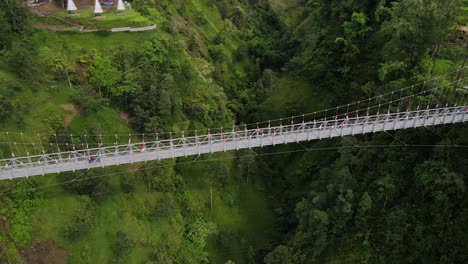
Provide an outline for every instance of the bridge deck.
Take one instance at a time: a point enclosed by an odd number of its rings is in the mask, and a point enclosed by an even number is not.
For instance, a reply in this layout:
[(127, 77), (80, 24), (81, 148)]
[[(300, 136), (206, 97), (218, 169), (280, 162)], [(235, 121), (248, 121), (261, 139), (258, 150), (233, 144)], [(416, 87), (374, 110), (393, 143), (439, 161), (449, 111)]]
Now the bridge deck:
[[(299, 123), (293, 125), (255, 129), (192, 137), (181, 138), (143, 143), (113, 146), (94, 149), (87, 149), (68, 152), (46, 154), (42, 155), (0, 160), (0, 180), (17, 178), (102, 167), (146, 161), (172, 158), (267, 146), (353, 135), (371, 133), (382, 131), (395, 130), (437, 125), (459, 123), (468, 121), (468, 106), (442, 108), (350, 118)], [(99, 159), (90, 163), (89, 159), (90, 155), (96, 155)]]

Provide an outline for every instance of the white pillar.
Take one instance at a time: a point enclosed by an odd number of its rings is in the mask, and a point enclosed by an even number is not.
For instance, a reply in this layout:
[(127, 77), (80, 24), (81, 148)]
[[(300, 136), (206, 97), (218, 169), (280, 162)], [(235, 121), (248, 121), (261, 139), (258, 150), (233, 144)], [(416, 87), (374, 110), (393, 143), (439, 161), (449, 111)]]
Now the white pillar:
[(424, 117), (423, 126), (426, 127), (426, 122), (428, 117), (427, 113), (428, 113), (426, 110), (426, 115)]
[(452, 113), (453, 116), (451, 122), (452, 123), (456, 122), (455, 121), (455, 119), (458, 113), (456, 108), (455, 108)]
[(463, 111), (462, 120), (463, 123), (465, 119), (465, 115), (467, 111), (468, 113), (468, 108), (466, 105), (462, 111)]
[(117, 11), (125, 11), (125, 7), (123, 2), (122, 0), (118, 0), (117, 9)]
[(68, 0), (67, 3), (67, 11), (69, 12), (76, 11), (77, 9), (77, 8), (74, 2), (72, 1), (74, 0)]
[(416, 115), (417, 116), (413, 117), (414, 122), (413, 123), (413, 128), (417, 127), (416, 126), (416, 122), (418, 121), (419, 117), (419, 110), (418, 112), (417, 110)]
[(156, 146), (157, 156), (158, 160), (161, 160), (160, 153), (160, 143), (161, 142), (157, 141), (157, 148)]
[[(399, 111), (396, 116), (396, 120), (393, 120), (393, 130), (397, 129), (396, 128), (397, 121), (398, 123), (399, 121), (399, 113), (400, 115)], [(408, 115), (408, 112), (407, 113)]]
[(95, 5), (94, 12), (95, 16), (97, 14), (102, 14), (103, 12), (103, 10), (99, 2), (99, 0), (95, 0)]
[(445, 108), (444, 113), (445, 111), (443, 119), (443, 124), (446, 124), (446, 119), (448, 111), (448, 109), (446, 109)]
[[(406, 129), (407, 128), (406, 125), (409, 118), (409, 114), (408, 112), (405, 118), (405, 120), (403, 124), (403, 129)], [(415, 119), (416, 121), (416, 118)]]

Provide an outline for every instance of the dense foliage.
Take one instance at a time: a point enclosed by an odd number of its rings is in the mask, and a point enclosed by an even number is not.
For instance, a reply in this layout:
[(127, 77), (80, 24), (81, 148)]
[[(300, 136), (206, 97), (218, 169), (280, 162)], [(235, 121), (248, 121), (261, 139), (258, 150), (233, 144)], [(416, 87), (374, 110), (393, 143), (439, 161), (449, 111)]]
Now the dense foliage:
[[(114, 263), (330, 263), (467, 263), (468, 201), (468, 168), (467, 127), (459, 125), (451, 127), (419, 129), (322, 141), (301, 146), (301, 152), (296, 152), (296, 145), (192, 158), (157, 161), (131, 166), (72, 172), (15, 182), (0, 181), (0, 262), (21, 263), (41, 240), (52, 240), (65, 249), (73, 263), (91, 263), (103, 260)], [(33, 130), (50, 136), (33, 135), (46, 146), (41, 151), (71, 150), (95, 142), (117, 143), (119, 131), (140, 133), (142, 141), (168, 136), (168, 132), (223, 127), (330, 107), (398, 89), (466, 65), (468, 52), (458, 38), (456, 24), (465, 21), (460, 0), (293, 0), (155, 1), (132, 0), (133, 8), (159, 25), (157, 32), (138, 36), (137, 47), (93, 45), (72, 46), (82, 33), (101, 41), (117, 37), (108, 32), (76, 33), (70, 42), (65, 34), (32, 28), (34, 17), (21, 1), (5, 0), (0, 6), (0, 125), (2, 129)], [(38, 118), (42, 105), (32, 106), (23, 96), (40, 97), (41, 93), (59, 97), (60, 107), (78, 111), (75, 121), (65, 122), (63, 111), (48, 111), (45, 118)], [(11, 156), (15, 150), (6, 144), (0, 144), (2, 158)], [(261, 222), (271, 216), (273, 223), (261, 231), (253, 230), (268, 224)], [(113, 113), (125, 121), (108, 121)], [(52, 228), (44, 222), (44, 215), (55, 223)], [(303, 147), (325, 150), (304, 152)], [(111, 139), (101, 137), (106, 134), (116, 133)], [(89, 246), (94, 238), (99, 248)], [(310, 94), (318, 95), (313, 103)], [(282, 150), (282, 155), (269, 155)]]
[[(443, 130), (423, 129), (399, 132), (394, 135), (378, 135), (353, 139), (346, 139), (336, 142), (342, 149), (319, 154), (309, 154), (289, 157), (289, 161), (300, 159), (299, 167), (289, 166), (285, 169), (270, 162), (279, 173), (278, 178), (273, 179), (280, 187), (278, 196), (283, 197), (282, 214), (287, 235), (283, 244), (278, 246), (263, 259), (267, 263), (299, 263), (322, 262), (323, 258), (352, 259), (357, 262), (376, 263), (465, 263), (466, 239), (464, 225), (468, 220), (464, 207), (468, 198), (466, 191), (466, 162), (468, 154), (464, 149), (453, 147), (459, 142), (465, 142), (466, 128), (457, 127)], [(432, 75), (436, 66), (435, 58), (443, 43), (452, 38), (451, 30), (456, 26), (455, 19), (460, 1), (302, 1), (304, 6), (299, 25), (292, 34), (299, 43), (295, 56), (285, 65), (286, 71), (307, 78), (316, 88), (333, 95), (337, 103), (350, 102), (349, 98), (360, 98), (395, 89)], [(462, 58), (447, 56), (455, 65), (464, 65), (467, 54), (465, 49)], [(427, 144), (427, 148), (393, 147), (402, 143), (410, 145)], [(364, 147), (354, 149), (349, 147), (354, 145)]]

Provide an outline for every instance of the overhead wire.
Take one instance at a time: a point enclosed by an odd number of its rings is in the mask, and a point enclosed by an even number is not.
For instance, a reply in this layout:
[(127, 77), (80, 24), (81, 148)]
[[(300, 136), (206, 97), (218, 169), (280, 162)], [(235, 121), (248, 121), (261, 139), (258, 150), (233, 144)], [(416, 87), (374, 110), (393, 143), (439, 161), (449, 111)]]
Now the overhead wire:
[[(383, 104), (380, 104), (372, 106), (368, 105), (366, 109), (363, 108), (356, 110), (356, 116), (359, 116), (359, 112), (366, 110), (367, 113), (370, 113), (370, 110), (376, 108), (377, 108), (378, 113), (381, 106), (387, 105), (389, 109), (391, 104), (397, 101), (401, 102), (403, 100), (419, 95), (423, 95), (428, 91), (424, 91), (410, 96), (403, 97), (397, 100), (392, 100)], [(69, 134), (49, 134), (54, 136), (57, 148), (60, 153), (60, 145), (65, 146), (70, 142), (59, 142), (56, 135), (68, 136), (73, 147), (74, 143), (73, 135)], [(335, 115), (335, 120), (339, 118), (349, 117), (349, 112), (344, 113)], [(102, 139), (103, 135), (99, 133), (99, 141), (90, 145), (100, 145), (98, 144), (103, 143), (112, 144), (109, 142), (103, 142)], [(140, 134), (124, 134), (130, 138), (134, 136), (143, 136), (144, 133)], [(25, 141), (22, 143), (15, 143), (20, 144), (27, 145), (38, 144), (35, 142), (29, 142)], [(120, 134), (112, 134), (112, 137), (116, 140), (112, 143), (117, 143), (117, 139)], [(269, 120), (271, 121), (257, 122), (254, 124), (261, 124), (265, 123), (272, 124), (270, 123), (275, 120)], [(0, 144), (11, 144), (11, 140), (6, 141), (0, 141)], [(187, 132), (196, 132), (200, 130), (194, 130), (192, 131), (182, 131), (179, 133), (183, 133), (186, 135)], [(37, 134), (38, 138), (40, 141), (41, 146), (43, 146), (41, 135)], [(314, 118), (314, 121), (318, 122), (327, 119), (326, 118), (318, 119)], [(6, 131), (7, 138), (10, 139), (9, 137), (11, 133)], [(16, 133), (24, 138), (23, 135), (25, 133)], [(87, 142), (87, 135), (82, 135), (85, 139)], [(175, 134), (172, 132), (167, 132), (168, 135)], [(304, 114), (299, 117), (305, 117), (308, 114)], [(207, 130), (216, 130), (216, 128), (206, 129)], [(313, 112), (314, 116), (320, 112)], [(158, 135), (164, 134), (166, 133), (158, 133)], [(248, 126), (244, 123), (244, 127)], [(220, 132), (223, 128), (219, 128)], [(43, 134), (43, 136), (47, 136), (47, 134)], [(383, 98), (379, 97), (380, 101)], [(463, 79), (468, 79), (467, 77)], [(105, 136), (110, 136), (110, 134)], [(450, 85), (451, 84), (445, 84)]]
[[(175, 166), (173, 165), (160, 165), (147, 168), (126, 171), (124, 172), (105, 174), (101, 175), (77, 180), (87, 171), (83, 172), (73, 179), (69, 181), (60, 183), (42, 186), (35, 187), (25, 190), (10, 192), (3, 191), (0, 195), (5, 195), (17, 193), (22, 192), (26, 192), (32, 190), (43, 189), (49, 187), (57, 186), (78, 181), (86, 180), (94, 178), (98, 178), (121, 174), (125, 174), (137, 171), (146, 170), (162, 167)], [(440, 147), (444, 146), (449, 147), (454, 147), (451, 145), (388, 145), (379, 145), (357, 146), (353, 147), (351, 146), (343, 147), (338, 147), (320, 148), (308, 149), (305, 151), (324, 150), (333, 150), (347, 148), (363, 148), (386, 147)], [(235, 159), (245, 157), (251, 157), (256, 155), (242, 155), (226, 158), (222, 158), (203, 160), (198, 161), (201, 162), (207, 162), (223, 160), (230, 159)], [(304, 152), (304, 150), (296, 150), (292, 151), (277, 152), (267, 153), (261, 153), (257, 155), (264, 156), (291, 153), (300, 152)], [(196, 161), (189, 161), (187, 162), (176, 163), (175, 165), (182, 165), (191, 164)], [(26, 178), (23, 178), (8, 189), (8, 190), (12, 188)], [(468, 146), (457, 146), (457, 148), (468, 148)], [(331, 237), (328, 234), (326, 238), (336, 238), (339, 236)], [(318, 242), (312, 241), (316, 244)], [(323, 258), (316, 258), (319, 259), (325, 259)], [(292, 243), (297, 244), (298, 242)], [(375, 231), (371, 233), (375, 233)]]
[(49, 185), (41, 186), (13, 192), (1, 192), (0, 196), (14, 193), (23, 192), (57, 186), (77, 181), (81, 181), (90, 179), (101, 178), (116, 175), (131, 173), (139, 171), (142, 171), (171, 166), (178, 166), (188, 164), (198, 163), (203, 162), (209, 162), (225, 160), (231, 160), (243, 157), (267, 156), (276, 155), (290, 154), (302, 152), (315, 151), (325, 151), (343, 149), (350, 149), (354, 148), (358, 149), (369, 148), (390, 148), (397, 147), (412, 148), (410, 147), (417, 148), (443, 147), (468, 149), (468, 146), (460, 145), (441, 145), (443, 144), (436, 145), (426, 144), (428, 145), (418, 144), (420, 145), (412, 144), (405, 145), (361, 145), (351, 146), (331, 147), (313, 148), (284, 151), (264, 153), (258, 153), (254, 154), (237, 156), (221, 158), (200, 160), (194, 161), (180, 162), (173, 165), (161, 165), (145, 168), (138, 168), (125, 171), (105, 174), (100, 175), (96, 176), (92, 176), (75, 180), (75, 179), (68, 181), (58, 183)]
[[(338, 111), (338, 109), (344, 108), (349, 109), (349, 107), (354, 105), (358, 106), (362, 103), (367, 101), (368, 105), (367, 108), (357, 109), (357, 112), (363, 111), (367, 109), (369, 111), (375, 108), (380, 108), (382, 104), (378, 104), (377, 100), (389, 95), (393, 97), (394, 93), (398, 92), (402, 95), (403, 91), (410, 89), (413, 91), (415, 86), (438, 80), (448, 75), (457, 73), (461, 70), (466, 70), (468, 66), (457, 70), (423, 82), (405, 87), (401, 89), (389, 92), (369, 98), (327, 109), (285, 118), (273, 119), (265, 121), (241, 124), (244, 126), (254, 126), (257, 124), (265, 124), (273, 122), (280, 122), (284, 119), (291, 120), (307, 116), (308, 117), (319, 114), (323, 114), (326, 116), (320, 120), (326, 120), (328, 111), (333, 110)], [(440, 86), (402, 97), (397, 100), (392, 100), (383, 104), (383, 106), (389, 105), (394, 102), (401, 102), (406, 99), (412, 99), (416, 96), (424, 95), (429, 92), (466, 80), (468, 77), (463, 77), (449, 83), (440, 85)], [(108, 137), (121, 136), (128, 136), (128, 134), (121, 134), (116, 133), (112, 134), (99, 135), (102, 141), (102, 136)], [(46, 136), (70, 136), (70, 134), (43, 134)], [(341, 114), (337, 112), (335, 118), (346, 116), (349, 112)], [(201, 129), (204, 130), (219, 131), (223, 128), (217, 128)], [(196, 130), (186, 130), (179, 133), (185, 132), (185, 134), (189, 133), (193, 134)], [(159, 135), (168, 135), (175, 132), (160, 132)], [(132, 136), (141, 137), (144, 133), (129, 134)], [(376, 100), (376, 105), (371, 106), (370, 103), (372, 100)], [(444, 96), (446, 93), (442, 93)], [(400, 105), (398, 109), (401, 109)]]

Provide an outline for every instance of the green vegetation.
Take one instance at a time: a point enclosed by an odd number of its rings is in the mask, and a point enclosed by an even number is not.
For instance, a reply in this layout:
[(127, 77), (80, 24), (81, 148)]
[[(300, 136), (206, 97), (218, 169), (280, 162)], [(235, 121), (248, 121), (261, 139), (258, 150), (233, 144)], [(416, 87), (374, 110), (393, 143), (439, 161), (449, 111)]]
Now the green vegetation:
[[(7, 0), (0, 12), (0, 158), (26, 154), (29, 150), (21, 144), (8, 145), (4, 142), (41, 142), (33, 147), (44, 152), (128, 142), (127, 134), (145, 134), (145, 139), (167, 136), (167, 132), (223, 127), (311, 112), (390, 91), (466, 66), (467, 51), (460, 39), (457, 27), (466, 21), (466, 1), (416, 0), (389, 1), (243, 0), (132, 1), (133, 8), (125, 17), (106, 12), (105, 18), (93, 18), (90, 9), (80, 10), (80, 17), (67, 17), (63, 12), (47, 18), (34, 17), (20, 1)], [(468, 145), (466, 124), (451, 127), (428, 128), (313, 142), (305, 144), (217, 154), (42, 176), (14, 181), (0, 181), (0, 263), (34, 263), (49, 260), (49, 252), (62, 252), (57, 263), (343, 263), (466, 263), (466, 253), (468, 157), (464, 149), (449, 146)], [(158, 30), (138, 33), (80, 32), (59, 32), (31, 27), (35, 23), (71, 26), (62, 19), (91, 28), (156, 25)], [(134, 136), (132, 142), (141, 142), (144, 136)], [(318, 148), (325, 150), (303, 152), (304, 148)], [(414, 149), (415, 144), (428, 146)]]
[(58, 17), (63, 19), (71, 24), (76, 24), (83, 25), (87, 29), (107, 29), (121, 27), (141, 27), (148, 26), (152, 24), (151, 20), (130, 9), (125, 10), (125, 15), (118, 14), (114, 11), (105, 11), (101, 17), (95, 17), (94, 12), (94, 7), (90, 7), (85, 9), (79, 9), (77, 12), (78, 16), (70, 16), (65, 12), (60, 12), (55, 14), (54, 17)]

